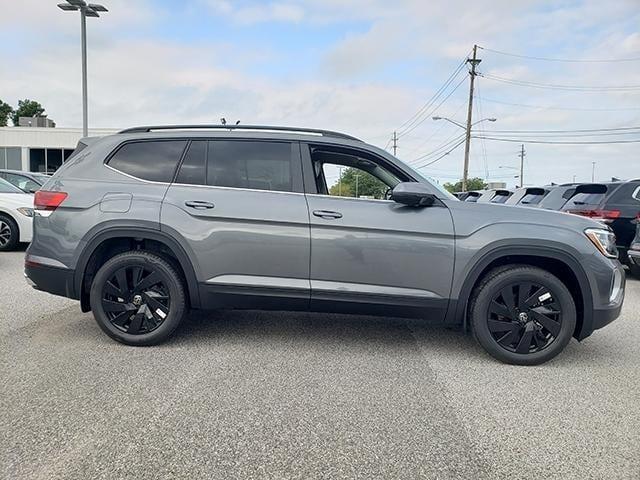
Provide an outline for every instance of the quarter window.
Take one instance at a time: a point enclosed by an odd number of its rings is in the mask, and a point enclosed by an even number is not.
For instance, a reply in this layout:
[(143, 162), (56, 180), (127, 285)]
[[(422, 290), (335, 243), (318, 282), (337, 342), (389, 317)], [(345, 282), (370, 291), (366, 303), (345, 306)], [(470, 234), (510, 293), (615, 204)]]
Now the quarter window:
[(109, 161), (108, 165), (117, 170), (141, 179), (160, 182), (171, 182), (177, 165), (181, 157), (187, 142), (183, 141), (148, 141), (144, 142), (127, 143), (120, 148)]

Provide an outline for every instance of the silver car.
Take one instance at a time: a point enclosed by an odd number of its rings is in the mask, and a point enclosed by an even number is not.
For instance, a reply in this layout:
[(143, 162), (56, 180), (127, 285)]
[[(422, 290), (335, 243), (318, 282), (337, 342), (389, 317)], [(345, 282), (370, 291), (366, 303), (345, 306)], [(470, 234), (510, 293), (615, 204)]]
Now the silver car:
[(430, 322), (467, 329), (490, 354), (502, 361), (515, 364), (539, 364), (557, 355), (574, 336), (580, 341), (619, 316), (624, 296), (624, 272), (616, 258), (615, 238), (609, 229), (589, 219), (555, 212), (487, 204), (461, 202), (385, 151), (347, 135), (329, 131), (263, 126), (188, 126), (135, 127), (110, 136), (82, 139), (73, 155), (35, 196), (34, 239), (27, 251), (25, 275), (36, 288), (79, 300), (83, 311), (92, 310), (99, 326), (113, 339), (131, 345), (154, 345), (170, 337), (189, 309), (239, 308), (336, 312), (420, 318)]

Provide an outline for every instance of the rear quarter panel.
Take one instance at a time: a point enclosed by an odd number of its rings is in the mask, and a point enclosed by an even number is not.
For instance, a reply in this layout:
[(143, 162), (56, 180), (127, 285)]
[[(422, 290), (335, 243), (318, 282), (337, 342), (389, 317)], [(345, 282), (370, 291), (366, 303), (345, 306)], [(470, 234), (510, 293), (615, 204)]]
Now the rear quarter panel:
[(36, 216), (34, 223), (34, 241), (29, 250), (29, 254), (55, 259), (69, 268), (74, 269), (79, 256), (87, 243), (101, 228), (133, 226), (159, 229), (160, 205), (169, 184), (144, 181), (127, 176), (104, 165), (104, 160), (115, 147), (125, 140), (126, 136), (106, 137), (84, 150), (66, 164), (43, 186), (44, 190), (68, 192), (68, 198), (48, 217)]

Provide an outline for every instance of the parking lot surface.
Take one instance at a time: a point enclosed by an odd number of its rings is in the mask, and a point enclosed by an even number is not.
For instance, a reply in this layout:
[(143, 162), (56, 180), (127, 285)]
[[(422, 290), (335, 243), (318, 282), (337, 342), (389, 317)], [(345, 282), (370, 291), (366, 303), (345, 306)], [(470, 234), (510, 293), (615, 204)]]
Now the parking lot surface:
[(574, 341), (553, 362), (537, 367), (506, 366), (490, 358), (466, 334), (403, 320), (276, 312), (225, 312), (191, 315), (172, 340), (158, 347), (136, 348), (117, 344), (104, 335), (89, 314), (81, 314), (78, 303), (38, 292), (27, 286), (21, 274), (24, 252), (0, 253), (0, 479), (222, 478), (441, 478), (630, 478), (640, 478), (640, 282), (629, 278), (623, 316), (581, 343)]

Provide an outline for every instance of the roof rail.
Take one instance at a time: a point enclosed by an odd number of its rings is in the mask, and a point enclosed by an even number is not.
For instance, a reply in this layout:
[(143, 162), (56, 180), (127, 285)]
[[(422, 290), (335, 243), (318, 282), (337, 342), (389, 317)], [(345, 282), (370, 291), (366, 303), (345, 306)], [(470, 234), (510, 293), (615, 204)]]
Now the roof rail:
[(346, 134), (327, 130), (291, 127), (256, 125), (158, 125), (156, 126), (142, 126), (129, 128), (119, 131), (118, 134), (133, 133), (145, 133), (162, 130), (194, 130), (199, 129), (232, 130), (265, 131), (284, 132), (310, 134), (321, 135), (321, 136), (339, 138), (357, 141), (362, 140)]

